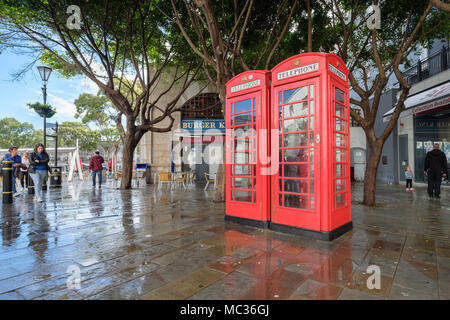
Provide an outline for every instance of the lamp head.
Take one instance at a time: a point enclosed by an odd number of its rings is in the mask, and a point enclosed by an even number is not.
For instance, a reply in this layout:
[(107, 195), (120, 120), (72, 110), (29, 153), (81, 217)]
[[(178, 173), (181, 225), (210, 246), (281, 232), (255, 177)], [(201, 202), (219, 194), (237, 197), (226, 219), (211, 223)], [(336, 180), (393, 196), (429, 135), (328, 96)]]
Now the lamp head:
[(40, 66), (36, 67), (38, 68), (42, 81), (47, 82), (52, 71), (53, 70), (49, 67), (45, 66)]

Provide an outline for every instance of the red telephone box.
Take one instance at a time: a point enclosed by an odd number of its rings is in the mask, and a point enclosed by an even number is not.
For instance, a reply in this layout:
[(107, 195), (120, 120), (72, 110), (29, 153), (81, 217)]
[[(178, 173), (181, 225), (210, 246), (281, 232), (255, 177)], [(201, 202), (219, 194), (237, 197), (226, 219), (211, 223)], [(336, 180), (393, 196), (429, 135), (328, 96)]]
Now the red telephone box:
[(352, 228), (350, 200), (350, 181), (349, 96), (348, 71), (342, 60), (334, 54), (318, 53), (306, 53), (294, 56), (280, 63), (272, 69), (272, 85), (271, 128), (276, 130), (271, 133), (278, 135), (278, 139), (272, 139), (272, 155), (279, 154), (279, 171), (271, 176), (271, 229), (305, 235), (325, 240), (332, 240)]
[(244, 72), (236, 76), (226, 84), (227, 88), (225, 117), (226, 131), (226, 212), (225, 219), (260, 227), (267, 227), (270, 220), (270, 213), (268, 203), (270, 196), (269, 190), (270, 176), (260, 174), (266, 164), (261, 161), (261, 150), (268, 152), (268, 146), (269, 134), (260, 132), (268, 129), (269, 125), (270, 81), (270, 71), (257, 70)]

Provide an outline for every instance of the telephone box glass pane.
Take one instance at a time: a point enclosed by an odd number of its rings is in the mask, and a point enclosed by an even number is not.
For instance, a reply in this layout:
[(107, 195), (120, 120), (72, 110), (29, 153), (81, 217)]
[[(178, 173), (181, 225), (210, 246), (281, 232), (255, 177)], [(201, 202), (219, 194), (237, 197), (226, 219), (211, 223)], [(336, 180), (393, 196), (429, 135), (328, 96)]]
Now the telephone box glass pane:
[(237, 125), (245, 124), (253, 122), (252, 119), (252, 113), (245, 113), (243, 114), (239, 114), (234, 116), (234, 124)]
[(251, 202), (252, 200), (252, 192), (248, 191), (246, 191), (236, 190), (234, 195), (235, 197), (235, 201)]
[(337, 101), (344, 103), (344, 92), (341, 90), (337, 88), (335, 88), (335, 96)]
[(296, 180), (286, 179), (284, 185), (284, 191), (286, 192), (301, 193), (305, 193), (305, 194), (309, 193), (308, 186), (308, 180)]
[(282, 102), (286, 103), (304, 100), (307, 98), (308, 94), (308, 89), (305, 85), (305, 87), (296, 88), (284, 91), (284, 101)]
[(234, 133), (235, 137), (243, 137), (252, 136), (254, 131), (253, 132), (254, 128), (253, 126), (242, 126), (234, 129)]
[(335, 127), (336, 131), (343, 132), (345, 132), (345, 121), (339, 118), (336, 118), (335, 121)]
[(284, 118), (294, 117), (303, 116), (308, 114), (308, 102), (304, 102), (300, 103), (297, 103), (284, 106)]
[(248, 152), (236, 152), (235, 155), (234, 163), (239, 164), (249, 163), (249, 156)]
[(336, 182), (336, 192), (340, 192), (345, 191), (345, 179), (337, 179)]
[(304, 131), (308, 130), (308, 118), (304, 117), (306, 118), (301, 118), (286, 120), (284, 122), (284, 132), (291, 132)]
[(235, 178), (235, 188), (242, 189), (250, 189), (252, 188), (251, 179), (247, 178)]
[(237, 113), (246, 111), (250, 111), (252, 108), (251, 99), (247, 99), (247, 100), (240, 101), (235, 103), (234, 113)]
[(308, 209), (308, 197), (306, 196), (295, 195), (289, 194), (285, 194), (284, 197), (284, 206), (287, 207), (297, 208), (304, 209)]
[(305, 133), (285, 134), (284, 137), (284, 147), (291, 147), (308, 146), (308, 135), (305, 131)]
[(336, 148), (336, 162), (345, 162), (345, 150), (340, 148)]
[(236, 139), (235, 142), (235, 150), (246, 150), (250, 149), (250, 143), (249, 139)]
[(335, 145), (338, 147), (344, 147), (345, 145), (345, 136), (341, 134), (337, 133), (336, 134)]
[(345, 193), (340, 193), (342, 194), (337, 194), (336, 197), (336, 208), (340, 208), (345, 206), (346, 204), (345, 197)]
[(336, 177), (341, 177), (345, 176), (345, 166), (342, 164), (337, 164), (336, 167)]
[(344, 118), (345, 116), (344, 110), (344, 106), (338, 103), (336, 103), (335, 106), (335, 115), (339, 117)]
[(308, 164), (300, 164), (296, 165), (284, 165), (284, 176), (287, 177), (308, 177)]
[(235, 176), (242, 175), (247, 175), (245, 176), (252, 175), (251, 166), (252, 165), (235, 165)]
[(304, 148), (300, 148), (302, 149), (288, 149), (284, 150), (284, 161), (287, 162), (308, 162), (308, 149)]

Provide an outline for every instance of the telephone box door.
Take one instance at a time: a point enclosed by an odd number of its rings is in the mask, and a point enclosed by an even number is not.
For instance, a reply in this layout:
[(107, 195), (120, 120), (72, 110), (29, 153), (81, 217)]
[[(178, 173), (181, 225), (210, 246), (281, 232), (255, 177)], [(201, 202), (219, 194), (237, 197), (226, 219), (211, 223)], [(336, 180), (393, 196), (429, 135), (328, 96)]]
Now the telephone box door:
[(320, 230), (320, 163), (321, 159), (320, 148), (320, 105), (319, 76), (301, 81), (297, 81), (278, 86), (273, 88), (272, 129), (272, 135), (277, 134), (279, 139), (272, 139), (272, 157), (278, 153), (279, 167), (277, 174), (272, 175), (272, 202), (271, 223), (313, 230)]
[(257, 133), (257, 106), (261, 105), (261, 98), (259, 92), (256, 92), (232, 98), (227, 100), (227, 117), (226, 121), (227, 133), (227, 138), (226, 155), (227, 161), (226, 168), (227, 214), (232, 216), (235, 215), (241, 218), (261, 221), (261, 209), (259, 203), (262, 196), (261, 192), (257, 195), (258, 190), (262, 188), (260, 178), (257, 174), (257, 152), (258, 148)]

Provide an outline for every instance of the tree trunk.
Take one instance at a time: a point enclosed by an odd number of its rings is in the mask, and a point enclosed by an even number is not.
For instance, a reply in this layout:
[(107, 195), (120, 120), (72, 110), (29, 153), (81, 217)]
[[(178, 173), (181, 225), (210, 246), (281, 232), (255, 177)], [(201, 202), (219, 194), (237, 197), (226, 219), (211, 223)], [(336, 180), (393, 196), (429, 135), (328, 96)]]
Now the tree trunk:
[(383, 147), (383, 142), (377, 140), (373, 142), (368, 142), (368, 154), (364, 180), (364, 198), (363, 203), (367, 206), (375, 206), (375, 201), (376, 181), (377, 171)]
[[(226, 185), (225, 176), (225, 162), (226, 146), (225, 141), (223, 147), (223, 152), (222, 163), (219, 165), (218, 170), (216, 177), (216, 184), (213, 195), (213, 202), (225, 202), (225, 183)], [(221, 101), (222, 106), (225, 112), (226, 104), (226, 88), (225, 83), (226, 83), (225, 79), (222, 81), (218, 80), (219, 97)], [(226, 114), (226, 112), (223, 113)]]
[(131, 189), (132, 178), (133, 160), (134, 151), (136, 147), (136, 145), (133, 140), (134, 135), (128, 133), (125, 139), (124, 138), (124, 143), (122, 153), (122, 163), (121, 184), (120, 189)]
[(307, 9), (308, 25), (308, 33), (307, 40), (308, 52), (312, 52), (312, 24), (311, 9), (311, 5), (310, 0), (306, 0)]

